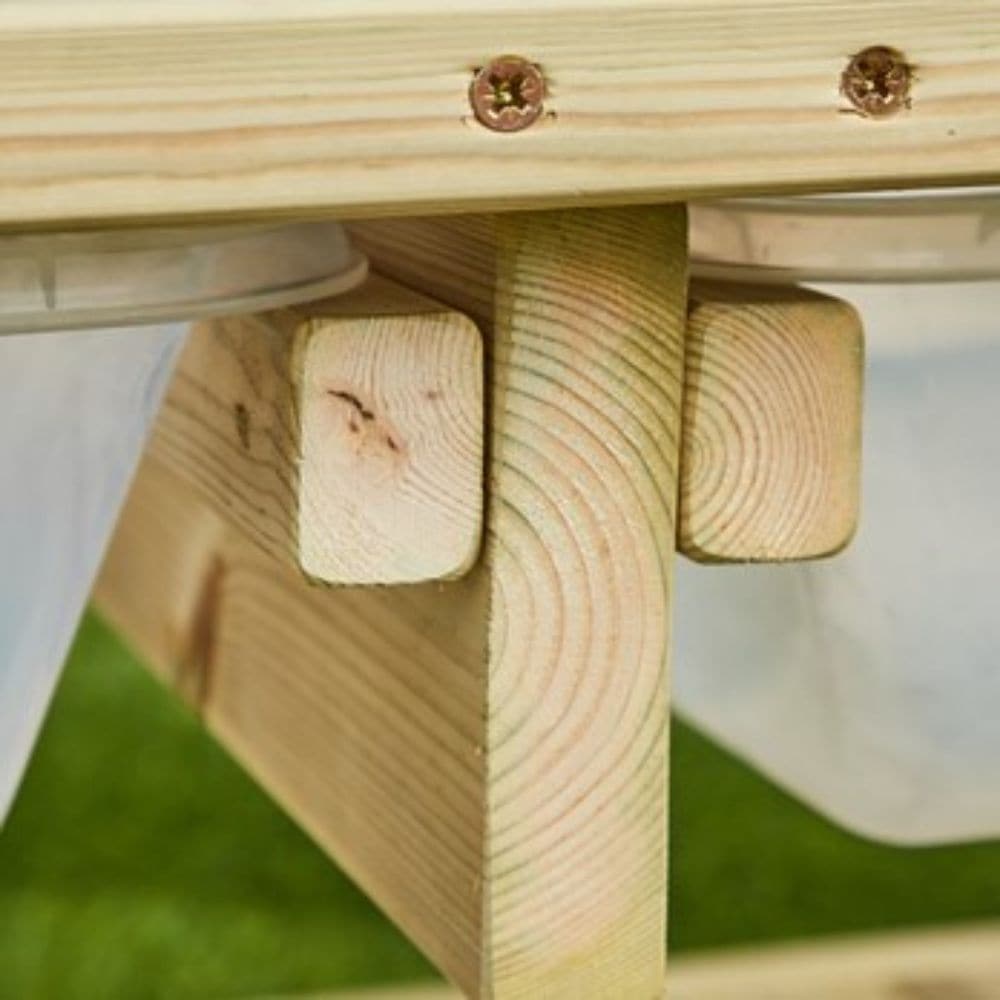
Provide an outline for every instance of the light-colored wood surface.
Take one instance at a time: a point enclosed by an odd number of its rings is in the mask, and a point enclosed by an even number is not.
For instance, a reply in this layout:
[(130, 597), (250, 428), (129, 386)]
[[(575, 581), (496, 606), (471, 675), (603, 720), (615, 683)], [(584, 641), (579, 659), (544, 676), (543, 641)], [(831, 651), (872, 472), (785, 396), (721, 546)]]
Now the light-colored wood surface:
[(454, 981), (473, 997), (654, 997), (662, 987), (666, 902), (667, 660), (686, 283), (684, 211), (666, 207), (516, 215), (363, 230), (377, 262), (452, 305), (469, 304), (491, 347), (488, 533), (483, 559), (462, 582), (373, 592), (314, 590), (251, 543), (237, 511), (214, 514), (163, 467), (156, 452), (148, 458), (106, 564), (97, 598), (111, 621), (199, 704), (209, 726)]
[[(104, 2), (8, 0), (0, 6), (0, 225), (48, 225), (121, 219), (205, 218), (212, 215), (335, 212), (349, 217), (623, 200), (681, 200), (694, 195), (836, 187), (1000, 180), (1000, 0), (837, 0), (505, 0), (490, 5), (467, 0), (215, 0)], [(474, 122), (467, 96), (474, 69), (506, 52), (540, 63), (548, 81), (546, 113), (534, 127), (516, 135), (497, 135)], [(878, 121), (853, 113), (839, 86), (850, 57), (869, 45), (891, 45), (916, 67), (911, 109)]]
[(99, 609), (154, 670), (189, 699), (219, 740), (439, 967), (472, 992), (478, 980), (482, 929), (485, 758), (483, 710), (485, 688), (487, 588), (481, 573), (459, 582), (398, 588), (333, 588), (309, 586), (292, 566), (265, 553), (235, 522), (216, 515), (188, 485), (147, 454), (123, 514), (94, 594)]
[(288, 557), (311, 577), (330, 583), (409, 583), (456, 576), (467, 570), (479, 552), (483, 511), (483, 358), (480, 334), (465, 316), (373, 275), (364, 287), (339, 298), (278, 312), (200, 323), (191, 333), (149, 448), (164, 465), (196, 486), (204, 498), (238, 522), (265, 550)]
[[(760, 950), (672, 959), (667, 978), (667, 1000), (994, 1000), (1000, 996), (1000, 927), (988, 925), (953, 930), (903, 933), (816, 944), (764, 948)], [(455, 992), (430, 985), (408, 989), (382, 989), (325, 995), (321, 1000), (454, 1000)]]
[(378, 279), (361, 292), (329, 304), (327, 316), (311, 315), (305, 336), (298, 341), (298, 415), (301, 437), (298, 535), (300, 562), (306, 573), (323, 580), (347, 583), (405, 583), (460, 576), (478, 557), (483, 515), (483, 347), (477, 328), (463, 316), (418, 300)]
[(351, 228), (354, 236), (380, 269), (466, 312), (494, 334), (493, 462), (491, 475), (493, 588), (489, 718), (491, 881), (487, 918), (493, 929), (498, 996), (648, 996), (656, 993), (664, 945), (666, 765), (666, 665), (677, 470), (683, 314), (686, 282), (682, 209), (618, 210), (489, 217), (474, 228), (462, 219), (371, 222)]
[(1000, 927), (990, 926), (950, 930), (879, 935), (825, 944), (809, 944), (687, 959), (678, 964), (675, 978), (668, 977), (669, 1000), (903, 1000), (993, 1000), (1000, 995)]
[[(490, 667), (487, 734), (488, 788), (485, 920), (491, 931), (486, 961), (494, 997), (643, 997), (658, 994), (663, 975), (666, 907), (667, 666), (680, 423), (680, 389), (687, 286), (685, 214), (683, 208), (599, 210), (496, 217), (481, 235), (446, 227), (412, 228), (438, 269), (425, 280), (453, 305), (477, 288), (449, 264), (459, 252), (485, 271), (493, 263), (493, 295), (479, 301), (471, 313), (493, 332)], [(377, 261), (422, 283), (423, 264), (409, 259), (414, 243), (373, 249)]]
[(848, 303), (804, 289), (696, 283), (687, 333), (678, 548), (698, 561), (783, 561), (827, 556), (843, 548), (853, 536), (859, 515), (864, 336), (860, 318)]

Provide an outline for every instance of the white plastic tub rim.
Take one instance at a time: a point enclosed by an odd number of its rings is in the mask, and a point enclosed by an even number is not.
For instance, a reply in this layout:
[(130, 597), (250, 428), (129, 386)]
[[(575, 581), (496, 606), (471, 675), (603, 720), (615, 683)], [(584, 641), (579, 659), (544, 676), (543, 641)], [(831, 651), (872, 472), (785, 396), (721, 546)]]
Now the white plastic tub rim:
[(0, 823), (6, 815), (36, 739), (101, 558), (192, 318), (286, 305), (347, 291), (365, 279), (366, 263), (351, 247), (341, 227), (333, 223), (215, 229), (141, 231), (0, 238), (0, 398), (0, 659)]
[(337, 295), (358, 285), (367, 273), (367, 260), (352, 247), (343, 226), (330, 222), (195, 228), (169, 228), (0, 236), (0, 334), (109, 327), (252, 312)]

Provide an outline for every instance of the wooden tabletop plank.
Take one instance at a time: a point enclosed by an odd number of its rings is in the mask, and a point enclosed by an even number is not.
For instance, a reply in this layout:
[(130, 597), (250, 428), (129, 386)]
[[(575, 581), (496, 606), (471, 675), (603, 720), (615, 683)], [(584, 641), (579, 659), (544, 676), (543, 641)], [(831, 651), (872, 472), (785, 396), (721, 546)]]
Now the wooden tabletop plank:
[[(498, 0), (490, 5), (466, 0), (272, 0), (208, 2), (9, 0), (0, 6), (0, 225), (13, 227), (215, 217), (326, 214), (354, 217), (560, 204), (668, 200), (710, 195), (898, 185), (976, 183), (1000, 179), (1000, 0), (836, 0)], [(499, 134), (480, 125), (471, 114), (467, 91), (475, 68), (502, 53), (517, 53), (540, 65), (548, 81), (547, 114), (523, 133)], [(850, 56), (871, 45), (894, 46), (913, 69), (911, 107), (886, 118), (853, 113), (839, 86)]]

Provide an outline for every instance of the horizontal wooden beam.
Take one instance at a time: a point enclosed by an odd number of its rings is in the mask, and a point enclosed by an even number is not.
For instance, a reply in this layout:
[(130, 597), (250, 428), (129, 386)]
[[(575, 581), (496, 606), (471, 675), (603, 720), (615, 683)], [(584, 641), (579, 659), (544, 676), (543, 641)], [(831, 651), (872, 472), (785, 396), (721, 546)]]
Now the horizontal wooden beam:
[[(481, 338), (466, 315), (374, 275), (364, 287), (340, 298), (280, 312), (200, 323), (192, 332), (150, 443), (150, 452), (273, 554), (286, 557), (314, 579), (339, 584), (406, 583), (454, 577), (469, 569), (479, 550), (483, 507), (482, 474), (484, 425)], [(686, 343), (678, 549), (697, 561), (789, 561), (833, 554), (850, 542), (858, 519), (863, 332), (856, 311), (840, 300), (795, 288), (760, 288), (700, 282), (694, 286)], [(391, 223), (399, 246), (370, 244), (366, 234), (381, 231), (378, 225), (358, 226), (357, 235), (390, 270), (405, 251), (408, 233), (422, 233), (431, 260), (447, 259), (460, 277), (470, 258), (461, 245), (448, 244), (448, 227), (428, 220)], [(444, 291), (489, 324), (469, 285)], [(432, 280), (403, 268), (403, 277)]]
[[(353, 217), (602, 202), (684, 200), (692, 196), (901, 185), (986, 182), (1000, 180), (1000, 0), (965, 0), (944, 6), (923, 0), (658, 0), (510, 0), (488, 5), (473, 0), (276, 0), (161, 3), (157, 0), (84, 4), (71, 0), (10, 0), (0, 6), (0, 226), (49, 226), (100, 222), (331, 213)], [(526, 131), (503, 135), (478, 124), (467, 99), (474, 71), (493, 56), (513, 52), (538, 65), (546, 80), (545, 113)], [(871, 45), (897, 49), (913, 83), (892, 117), (859, 113), (840, 90), (851, 56)]]
[(678, 540), (678, 549), (695, 560), (706, 562), (772, 562), (810, 559), (835, 554), (847, 545), (855, 532), (860, 509), (861, 431), (864, 336), (860, 316), (847, 302), (797, 287), (760, 287), (698, 282), (694, 285), (687, 333)]
[(463, 574), (477, 558), (482, 531), (484, 422), (482, 341), (477, 328), (466, 316), (374, 275), (362, 287), (340, 297), (287, 310), (204, 322), (192, 329), (149, 445), (151, 455), (197, 490), (205, 501), (240, 525), (256, 543), (319, 581), (341, 584), (397, 584), (449, 578)]
[(850, 939), (805, 943), (686, 958), (678, 967), (676, 980), (668, 979), (669, 1000), (801, 1000), (806, 997), (822, 1000), (980, 1000), (1000, 996), (1000, 926), (987, 925), (979, 927), (874, 934)]
[[(989, 1000), (1000, 995), (1000, 926), (985, 925), (934, 931), (902, 932), (826, 942), (817, 942), (672, 958), (668, 978), (668, 1000), (849, 1000)], [(429, 985), (411, 988), (380, 989), (300, 997), (296, 1000), (458, 1000), (458, 994), (446, 988)]]
[[(680, 495), (677, 548), (695, 560), (710, 562), (781, 562), (816, 558), (836, 553), (851, 540), (859, 517), (860, 495), (863, 329), (858, 313), (842, 300), (794, 287), (760, 288), (721, 283), (695, 282), (685, 339), (683, 424), (680, 445)], [(422, 287), (486, 325), (495, 304), (480, 279), (483, 267), (463, 220), (420, 218), (351, 224), (351, 234), (379, 268), (399, 281)], [(581, 300), (579, 308), (585, 322), (590, 304)]]

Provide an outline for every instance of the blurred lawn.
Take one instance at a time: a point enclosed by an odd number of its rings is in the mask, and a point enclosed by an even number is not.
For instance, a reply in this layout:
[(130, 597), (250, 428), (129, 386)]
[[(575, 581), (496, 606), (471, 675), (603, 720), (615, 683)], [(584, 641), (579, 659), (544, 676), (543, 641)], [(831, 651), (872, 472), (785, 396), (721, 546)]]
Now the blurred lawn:
[[(0, 839), (0, 996), (6, 1000), (126, 1000), (252, 996), (430, 977), (433, 973), (417, 953), (201, 731), (193, 719), (142, 670), (102, 624), (87, 618), (21, 796)], [(833, 829), (679, 723), (674, 728), (671, 947), (681, 950), (753, 941), (1000, 916), (1000, 844), (909, 852), (874, 846)]]

